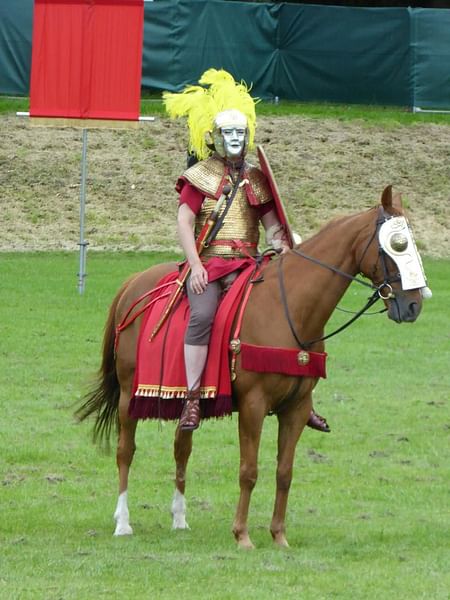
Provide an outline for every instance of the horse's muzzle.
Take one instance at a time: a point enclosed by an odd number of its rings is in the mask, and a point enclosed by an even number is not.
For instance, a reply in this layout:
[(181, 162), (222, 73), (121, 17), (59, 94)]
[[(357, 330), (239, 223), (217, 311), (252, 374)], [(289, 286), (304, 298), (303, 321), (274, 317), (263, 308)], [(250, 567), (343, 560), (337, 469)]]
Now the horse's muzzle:
[(388, 310), (388, 317), (397, 323), (408, 322), (415, 322), (421, 312), (422, 304), (422, 299), (419, 291), (414, 290), (407, 292), (395, 291), (395, 297), (386, 301)]

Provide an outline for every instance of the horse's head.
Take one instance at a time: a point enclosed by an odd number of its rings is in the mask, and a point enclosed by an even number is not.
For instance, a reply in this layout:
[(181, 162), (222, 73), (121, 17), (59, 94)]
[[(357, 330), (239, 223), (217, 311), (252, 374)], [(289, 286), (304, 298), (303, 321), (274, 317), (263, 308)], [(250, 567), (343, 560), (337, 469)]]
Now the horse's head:
[(399, 323), (404, 322), (414, 322), (419, 315), (422, 307), (423, 290), (426, 286), (426, 282), (421, 259), (416, 247), (412, 233), (403, 211), (400, 193), (392, 195), (392, 186), (387, 186), (382, 194), (381, 203), (376, 212), (376, 224), (371, 224), (369, 237), (360, 238), (357, 251), (361, 273), (370, 279), (377, 288), (379, 294), (387, 308), (389, 318)]

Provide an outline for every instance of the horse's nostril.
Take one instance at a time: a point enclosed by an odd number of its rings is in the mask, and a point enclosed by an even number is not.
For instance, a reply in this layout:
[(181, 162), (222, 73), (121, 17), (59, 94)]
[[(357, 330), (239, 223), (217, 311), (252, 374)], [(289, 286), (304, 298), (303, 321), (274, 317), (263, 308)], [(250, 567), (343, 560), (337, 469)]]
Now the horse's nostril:
[(409, 305), (409, 312), (412, 317), (416, 318), (418, 315), (420, 311), (420, 308), (417, 302), (411, 302)]

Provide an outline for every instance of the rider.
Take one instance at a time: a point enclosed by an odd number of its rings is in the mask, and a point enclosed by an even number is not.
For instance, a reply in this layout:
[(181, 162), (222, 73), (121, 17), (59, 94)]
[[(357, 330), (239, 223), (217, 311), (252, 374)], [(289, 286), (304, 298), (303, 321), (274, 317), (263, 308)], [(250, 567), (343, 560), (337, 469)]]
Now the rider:
[[(261, 171), (247, 162), (245, 156), (253, 141), (256, 122), (254, 102), (245, 85), (236, 83), (231, 75), (222, 70), (209, 69), (200, 80), (201, 86), (191, 86), (180, 94), (164, 93), (164, 101), (169, 115), (175, 117), (188, 114), (190, 137), (189, 151), (201, 160), (186, 170), (177, 182), (176, 188), (180, 195), (177, 224), (180, 242), (190, 268), (190, 275), (185, 284), (190, 306), (190, 318), (185, 337), (184, 354), (188, 393), (179, 424), (182, 430), (196, 430), (200, 422), (200, 382), (207, 358), (210, 335), (214, 318), (222, 293), (228, 289), (240, 270), (252, 263), (257, 251), (260, 221), (266, 232), (266, 240), (279, 252), (286, 252), (289, 248), (285, 230), (280, 221), (265, 177)], [(231, 190), (228, 197), (231, 201), (222, 224), (212, 241), (199, 257), (196, 245), (196, 238), (224, 190), (226, 184)], [(330, 431), (325, 420), (313, 411), (307, 424), (322, 431)]]

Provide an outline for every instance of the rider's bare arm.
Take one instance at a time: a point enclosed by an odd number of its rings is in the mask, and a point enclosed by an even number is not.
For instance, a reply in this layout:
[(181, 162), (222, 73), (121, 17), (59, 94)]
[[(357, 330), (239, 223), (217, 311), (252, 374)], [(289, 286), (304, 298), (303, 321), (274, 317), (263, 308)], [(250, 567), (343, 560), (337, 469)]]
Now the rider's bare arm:
[(190, 282), (191, 289), (198, 294), (203, 292), (208, 282), (208, 274), (201, 261), (196, 248), (196, 244), (194, 234), (195, 215), (188, 205), (184, 203), (179, 206), (177, 221), (177, 228), (179, 239), (189, 265), (191, 269)]
[(275, 210), (272, 210), (262, 216), (261, 220), (266, 232), (266, 240), (268, 244), (271, 244), (274, 249), (283, 253), (289, 250), (289, 246), (284, 228), (279, 221)]

